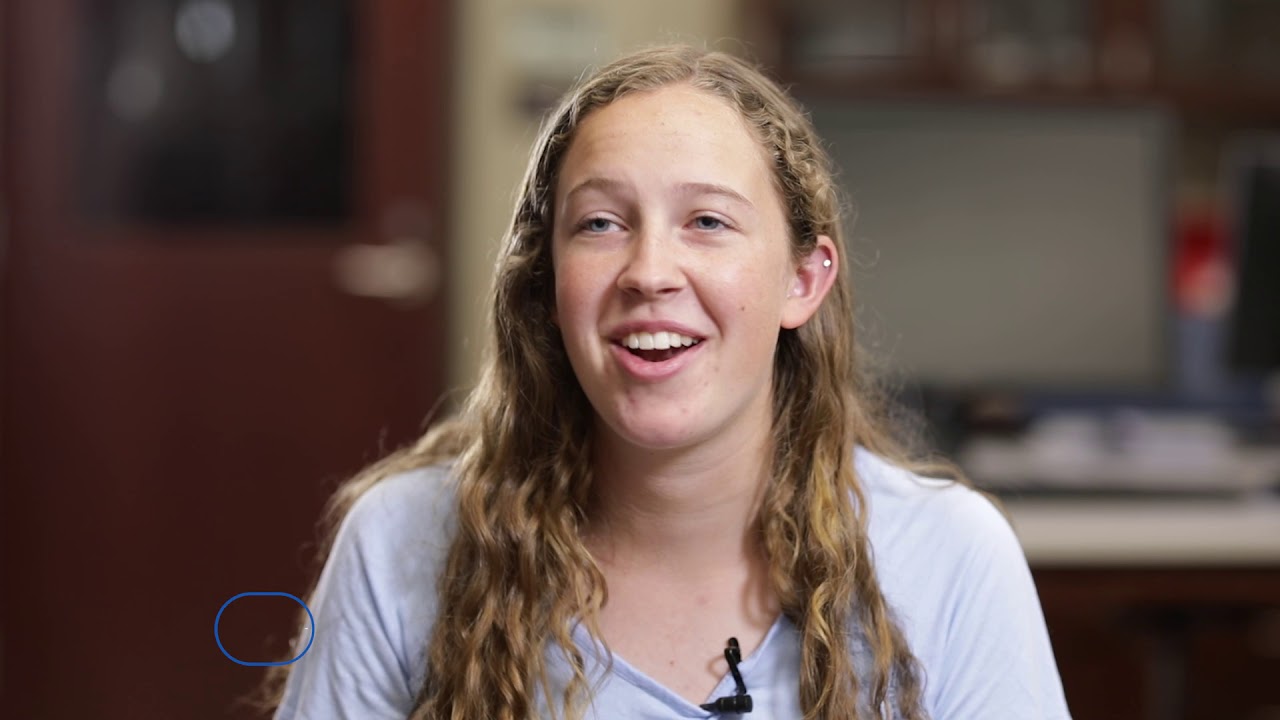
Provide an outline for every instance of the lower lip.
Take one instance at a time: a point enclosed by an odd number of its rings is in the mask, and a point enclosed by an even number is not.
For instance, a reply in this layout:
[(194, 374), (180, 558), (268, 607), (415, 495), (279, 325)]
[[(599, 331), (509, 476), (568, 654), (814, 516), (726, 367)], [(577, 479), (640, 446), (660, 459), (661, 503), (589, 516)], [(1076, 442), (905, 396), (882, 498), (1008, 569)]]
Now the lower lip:
[(699, 353), (706, 341), (705, 340), (668, 359), (656, 362), (647, 361), (632, 353), (625, 347), (615, 344), (610, 344), (610, 349), (614, 356), (626, 373), (635, 379), (646, 382), (656, 382), (665, 380), (677, 374), (692, 361), (695, 355)]

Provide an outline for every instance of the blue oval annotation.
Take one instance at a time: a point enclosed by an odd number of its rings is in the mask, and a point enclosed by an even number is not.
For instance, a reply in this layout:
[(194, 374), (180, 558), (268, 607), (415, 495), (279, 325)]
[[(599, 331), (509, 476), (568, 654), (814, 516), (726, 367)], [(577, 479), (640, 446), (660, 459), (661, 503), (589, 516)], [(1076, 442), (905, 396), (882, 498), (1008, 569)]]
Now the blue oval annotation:
[[(220, 609), (215, 619), (214, 630), (215, 640), (222, 653), (230, 660), (240, 665), (253, 667), (289, 665), (301, 659), (308, 651), (314, 639), (315, 633), (315, 624), (314, 617), (310, 609), (301, 599), (290, 593), (274, 591), (264, 592), (246, 592), (235, 595), (226, 601)], [(245, 661), (235, 657), (226, 650), (219, 636), (219, 626), (222, 615), (228, 606), (238, 599), (251, 596), (277, 596), (289, 598), (300, 605), (306, 611), (309, 620), (308, 627), (310, 634), (306, 645), (298, 655), (286, 661), (264, 662)]]

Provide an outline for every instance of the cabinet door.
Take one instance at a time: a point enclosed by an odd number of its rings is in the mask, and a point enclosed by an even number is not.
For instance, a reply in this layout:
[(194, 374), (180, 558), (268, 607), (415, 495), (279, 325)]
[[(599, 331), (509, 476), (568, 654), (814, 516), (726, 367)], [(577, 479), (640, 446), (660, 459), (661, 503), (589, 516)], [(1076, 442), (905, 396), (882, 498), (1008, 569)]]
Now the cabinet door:
[(1069, 568), (1037, 569), (1035, 578), (1070, 709), (1076, 718), (1132, 718), (1156, 720), (1218, 720), (1222, 718), (1268, 718), (1280, 708), (1280, 690), (1274, 681), (1280, 671), (1280, 567), (1172, 568)]
[[(4, 119), (3, 396), (0, 463), (0, 718), (216, 718), (249, 716), (233, 702), (260, 681), (261, 669), (236, 665), (219, 650), (212, 630), (221, 605), (243, 591), (304, 593), (319, 511), (337, 482), (386, 449), (412, 438), (443, 388), (444, 294), (435, 279), (444, 230), (447, 15), (443, 0), (280, 0), (43, 0), (3, 4)], [(223, 621), (228, 650), (247, 662), (278, 659), (298, 608), (285, 598), (259, 598)]]

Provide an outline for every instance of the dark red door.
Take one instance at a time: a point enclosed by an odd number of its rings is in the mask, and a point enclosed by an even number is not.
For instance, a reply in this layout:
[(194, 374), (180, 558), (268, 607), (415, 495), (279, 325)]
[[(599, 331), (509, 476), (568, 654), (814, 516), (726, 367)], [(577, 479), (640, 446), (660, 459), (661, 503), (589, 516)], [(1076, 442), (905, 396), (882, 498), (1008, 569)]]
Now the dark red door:
[[(233, 701), (257, 683), (262, 671), (228, 661), (214, 642), (214, 618), (226, 600), (245, 591), (303, 592), (315, 521), (336, 483), (384, 450), (413, 438), (443, 388), (443, 216), (446, 170), (448, 19), (444, 0), (278, 0), (17, 0), (3, 5), (3, 214), (0, 457), (0, 718), (217, 718), (250, 716)], [(238, 609), (227, 647), (246, 661), (284, 650), (288, 600)]]

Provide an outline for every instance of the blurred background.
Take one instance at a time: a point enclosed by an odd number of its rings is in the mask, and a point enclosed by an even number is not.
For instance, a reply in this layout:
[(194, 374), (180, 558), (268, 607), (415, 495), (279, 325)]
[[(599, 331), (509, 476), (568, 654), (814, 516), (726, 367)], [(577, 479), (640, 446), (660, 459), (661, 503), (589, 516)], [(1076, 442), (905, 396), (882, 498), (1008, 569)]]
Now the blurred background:
[(242, 665), (285, 655), (297, 603), (281, 595), (232, 598), (244, 592), (305, 593), (323, 503), (343, 477), (418, 434), (431, 414), (446, 412), (474, 381), (485, 320), (482, 309), (494, 255), (542, 113), (585, 68), (647, 43), (684, 40), (758, 58), (805, 103), (838, 165), (851, 209), (847, 235), (863, 344), (919, 418), (923, 437), (1004, 501), (1035, 575), (1075, 718), (1280, 718), (1280, 37), (1280, 4), (1263, 0), (716, 0), (600, 3), (583, 0), (6, 0), (0, 7), (0, 404), (0, 718), (255, 718), (241, 703), (263, 670)]

